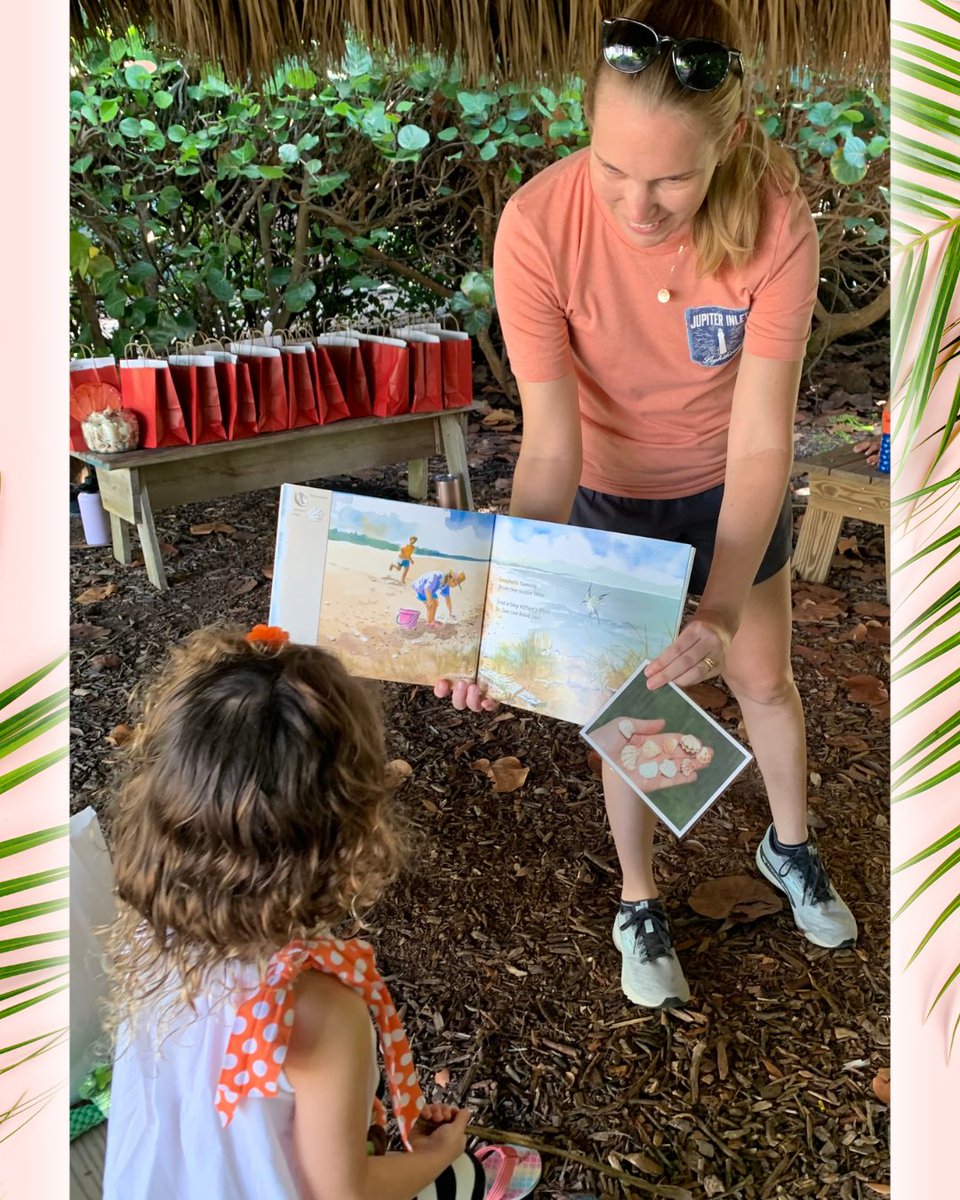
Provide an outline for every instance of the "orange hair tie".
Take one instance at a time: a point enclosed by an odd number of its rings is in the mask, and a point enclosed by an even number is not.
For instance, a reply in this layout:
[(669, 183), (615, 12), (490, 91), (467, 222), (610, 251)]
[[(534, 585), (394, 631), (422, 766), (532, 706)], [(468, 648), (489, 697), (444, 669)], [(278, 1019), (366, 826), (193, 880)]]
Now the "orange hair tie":
[(279, 627), (257, 624), (245, 636), (245, 641), (252, 645), (261, 645), (280, 649), (290, 641), (288, 632)]

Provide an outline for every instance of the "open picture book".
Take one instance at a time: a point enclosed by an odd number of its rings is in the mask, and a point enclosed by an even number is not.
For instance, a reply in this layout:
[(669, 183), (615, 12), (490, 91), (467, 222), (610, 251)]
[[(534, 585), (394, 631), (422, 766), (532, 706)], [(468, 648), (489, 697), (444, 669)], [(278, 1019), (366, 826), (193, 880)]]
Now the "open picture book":
[(287, 630), (294, 641), (330, 648), (355, 675), (431, 686), (440, 678), (481, 682), (490, 696), (515, 706), (582, 724), (630, 677), (641, 662), (654, 657), (674, 639), (679, 628), (694, 552), (688, 545), (484, 513), (468, 512), (287, 484), (282, 487), (269, 622)]
[(678, 837), (685, 834), (752, 759), (752, 755), (679, 688), (670, 682), (652, 692), (647, 686), (643, 663), (600, 711), (595, 713), (581, 731), (582, 736)]

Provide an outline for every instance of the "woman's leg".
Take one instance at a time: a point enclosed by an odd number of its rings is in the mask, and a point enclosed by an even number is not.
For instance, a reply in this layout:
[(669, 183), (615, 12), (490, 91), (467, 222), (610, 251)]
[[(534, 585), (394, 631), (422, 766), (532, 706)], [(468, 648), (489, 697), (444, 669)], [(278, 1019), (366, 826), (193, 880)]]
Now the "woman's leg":
[(628, 901), (657, 898), (658, 892), (652, 869), (652, 848), (657, 819), (652, 810), (640, 800), (636, 792), (604, 761), (602, 767), (604, 796), (608, 818), (623, 876), (622, 899)]
[(757, 851), (757, 865), (764, 877), (787, 895), (798, 928), (816, 945), (836, 949), (854, 944), (857, 934), (856, 920), (831, 883), (815, 846), (808, 842), (806, 815), (806, 750), (803, 708), (793, 678), (789, 655), (792, 623), (789, 565), (771, 578), (753, 587), (725, 664), (724, 675), (741, 707), (745, 725), (767, 793), (773, 820)]
[(723, 674), (741, 708), (744, 724), (766, 789), (777, 835), (781, 843), (794, 844), (807, 840), (806, 805), (806, 744), (803, 707), (794, 681), (790, 660), (792, 625), (792, 607), (789, 563), (772, 577), (752, 587), (738, 631), (731, 644)]

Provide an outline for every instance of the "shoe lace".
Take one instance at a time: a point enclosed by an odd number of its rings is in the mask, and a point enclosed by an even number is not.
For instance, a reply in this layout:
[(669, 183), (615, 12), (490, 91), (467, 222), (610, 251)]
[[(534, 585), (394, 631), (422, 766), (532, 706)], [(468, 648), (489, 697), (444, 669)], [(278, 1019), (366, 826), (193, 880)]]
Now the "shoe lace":
[(642, 959), (651, 962), (670, 953), (672, 945), (666, 914), (660, 909), (644, 905), (622, 904), (620, 929), (623, 934), (635, 928), (636, 949)]
[(803, 902), (815, 904), (829, 900), (831, 896), (831, 885), (825, 869), (816, 849), (810, 846), (804, 846), (787, 858), (778, 870), (780, 877), (786, 877), (792, 869), (798, 872), (803, 884)]

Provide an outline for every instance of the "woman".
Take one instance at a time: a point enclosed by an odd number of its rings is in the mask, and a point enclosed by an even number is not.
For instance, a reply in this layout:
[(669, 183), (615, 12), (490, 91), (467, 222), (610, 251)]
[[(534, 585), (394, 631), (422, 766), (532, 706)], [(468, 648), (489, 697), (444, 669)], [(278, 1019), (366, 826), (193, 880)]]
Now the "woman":
[[(790, 668), (791, 605), (789, 564), (792, 530), (789, 484), (795, 404), (818, 278), (818, 237), (786, 151), (768, 141), (750, 110), (735, 25), (718, 3), (644, 0), (603, 26), (603, 51), (588, 82), (585, 104), (592, 144), (552, 165), (520, 189), (507, 205), (497, 234), (494, 268), (498, 309), (523, 408), (523, 437), (510, 500), (513, 515), (689, 542), (697, 548), (691, 586), (701, 603), (674, 643), (646, 668), (648, 684), (688, 686), (722, 674), (739, 702), (774, 817), (756, 853), (761, 874), (787, 895), (800, 930), (817, 945), (840, 948), (856, 941), (856, 921), (834, 889), (807, 834), (805, 720)], [(622, 987), (632, 1002), (651, 1007), (682, 1004), (690, 997), (651, 869), (655, 818), (623, 782), (604, 769), (605, 804), (623, 873), (622, 901), (612, 935), (623, 956)], [(459, 708), (489, 706), (477, 689), (440, 684)]]
[(438, 572), (428, 573), (418, 578), (412, 586), (418, 600), (425, 604), (428, 628), (436, 624), (436, 616), (440, 597), (444, 598), (448, 614), (452, 619), (454, 615), (452, 607), (451, 586), (461, 587), (466, 577), (463, 572), (448, 571), (444, 573)]

